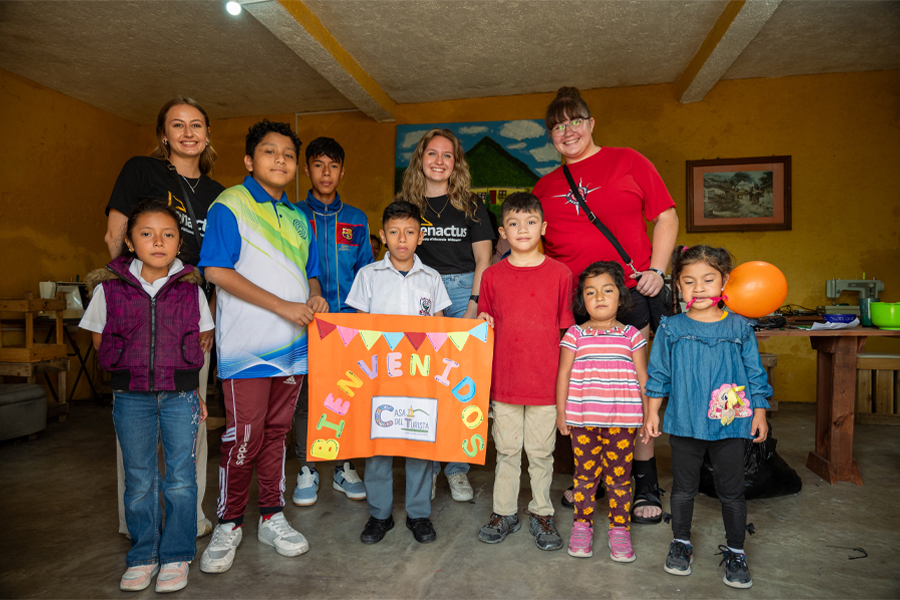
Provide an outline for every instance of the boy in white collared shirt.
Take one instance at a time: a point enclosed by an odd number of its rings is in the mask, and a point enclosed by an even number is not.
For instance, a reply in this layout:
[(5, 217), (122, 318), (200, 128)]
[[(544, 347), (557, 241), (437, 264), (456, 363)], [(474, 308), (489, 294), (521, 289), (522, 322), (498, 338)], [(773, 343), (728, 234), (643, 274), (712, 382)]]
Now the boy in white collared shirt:
[[(424, 265), (415, 254), (415, 250), (422, 240), (420, 210), (414, 205), (403, 200), (389, 204), (383, 214), (383, 228), (379, 234), (388, 251), (384, 259), (365, 266), (358, 273), (345, 302), (362, 313), (433, 316), (442, 316), (444, 309), (452, 304), (438, 272)], [(367, 459), (364, 476), (370, 517), (361, 535), (361, 542), (368, 544), (378, 543), (394, 525), (392, 514), (393, 497), (392, 456), (376, 456)], [(429, 543), (437, 539), (431, 520), (431, 481), (432, 461), (406, 457), (406, 494), (407, 526), (419, 543)]]

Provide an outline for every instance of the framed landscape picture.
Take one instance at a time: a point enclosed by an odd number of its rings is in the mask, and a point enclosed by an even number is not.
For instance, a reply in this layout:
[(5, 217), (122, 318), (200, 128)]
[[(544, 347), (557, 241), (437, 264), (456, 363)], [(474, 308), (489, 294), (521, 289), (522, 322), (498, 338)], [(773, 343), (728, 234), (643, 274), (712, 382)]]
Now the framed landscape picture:
[(759, 157), (687, 161), (686, 185), (687, 189), (686, 228), (687, 233), (706, 232), (786, 230), (791, 230), (791, 156), (786, 156)]

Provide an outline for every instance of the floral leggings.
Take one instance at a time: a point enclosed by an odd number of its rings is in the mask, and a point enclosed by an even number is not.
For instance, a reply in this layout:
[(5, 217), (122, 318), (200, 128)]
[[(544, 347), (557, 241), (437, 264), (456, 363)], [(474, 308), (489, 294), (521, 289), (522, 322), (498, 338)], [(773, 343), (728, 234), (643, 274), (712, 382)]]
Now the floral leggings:
[(601, 481), (601, 475), (608, 491), (610, 529), (614, 527), (630, 528), (630, 512), (632, 497), (631, 472), (637, 428), (570, 427), (570, 432), (575, 462), (574, 485), (574, 520), (592, 525), (596, 503), (595, 492)]

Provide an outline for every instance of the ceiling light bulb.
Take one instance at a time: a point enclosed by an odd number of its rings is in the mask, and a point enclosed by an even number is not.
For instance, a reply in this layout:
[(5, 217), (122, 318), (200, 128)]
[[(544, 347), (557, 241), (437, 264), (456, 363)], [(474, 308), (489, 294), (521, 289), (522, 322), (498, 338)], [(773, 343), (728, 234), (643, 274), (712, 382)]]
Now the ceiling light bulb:
[(239, 2), (233, 0), (226, 3), (226, 9), (229, 14), (236, 16), (240, 14), (242, 10), (242, 8)]

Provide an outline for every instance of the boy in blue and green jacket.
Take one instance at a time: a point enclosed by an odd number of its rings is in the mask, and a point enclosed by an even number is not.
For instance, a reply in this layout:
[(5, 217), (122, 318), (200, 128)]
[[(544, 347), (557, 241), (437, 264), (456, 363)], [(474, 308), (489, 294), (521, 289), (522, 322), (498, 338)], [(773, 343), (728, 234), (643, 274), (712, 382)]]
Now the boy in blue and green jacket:
[[(331, 312), (357, 312), (345, 302), (357, 272), (363, 267), (373, 262), (373, 254), (369, 239), (368, 219), (363, 211), (343, 203), (336, 189), (344, 174), (344, 150), (333, 138), (318, 137), (307, 146), (305, 171), (312, 184), (306, 199), (296, 205), (307, 217), (313, 229), (318, 247), (320, 273), (319, 278), (323, 295), (328, 302)], [(319, 483), (319, 476), (314, 462), (306, 462), (308, 405), (308, 384), (304, 384), (294, 413), (295, 451), (301, 465), (292, 499), (296, 506), (310, 506), (316, 502)], [(353, 499), (366, 499), (365, 487), (351, 462), (347, 461), (335, 467), (333, 488)]]

